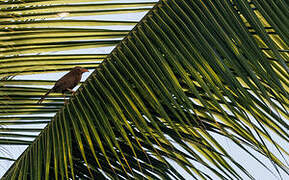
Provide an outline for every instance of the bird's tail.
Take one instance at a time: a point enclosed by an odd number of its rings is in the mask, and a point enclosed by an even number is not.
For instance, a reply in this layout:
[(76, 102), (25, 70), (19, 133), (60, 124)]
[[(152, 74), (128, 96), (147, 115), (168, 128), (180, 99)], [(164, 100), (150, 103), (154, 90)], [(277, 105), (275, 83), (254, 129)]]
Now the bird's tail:
[(46, 97), (52, 90), (51, 88), (48, 92), (47, 90), (47, 93), (41, 97), (41, 98), (38, 102), (38, 104), (41, 104), (42, 102)]

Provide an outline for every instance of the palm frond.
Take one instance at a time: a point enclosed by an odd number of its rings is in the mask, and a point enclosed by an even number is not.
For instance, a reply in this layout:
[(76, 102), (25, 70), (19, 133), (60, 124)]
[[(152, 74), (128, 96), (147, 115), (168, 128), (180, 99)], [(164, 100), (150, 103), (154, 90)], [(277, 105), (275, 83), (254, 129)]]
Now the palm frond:
[[(5, 160), (10, 161), (17, 157), (5, 152), (12, 148), (19, 146), (20, 150), (24, 145), (29, 145), (56, 113), (63, 105), (63, 96), (56, 93), (52, 94), (42, 105), (36, 104), (39, 99), (56, 81), (59, 75), (69, 70), (75, 66), (81, 66), (91, 70), (96, 69), (110, 51), (119, 41), (123, 38), (138, 21), (140, 16), (146, 12), (155, 4), (155, 0), (140, 2), (138, 0), (129, 2), (119, 1), (112, 2), (108, 0), (104, 1), (90, 0), (85, 1), (81, 0), (63, 1), (55, 0), (57, 1), (7, 1), (1, 2), (0, 22), (1, 20), (0, 31), (1, 50), (0, 57), (0, 122), (1, 156), (6, 156), (1, 158), (2, 162)], [(135, 18), (120, 18), (129, 16), (125, 14), (134, 14)], [(102, 15), (115, 14), (115, 16), (106, 17)], [(97, 46), (103, 48), (98, 50)]]
[[(226, 137), (254, 158), (259, 159), (250, 150), (269, 158), (278, 174), (281, 170), (289, 174), (288, 166), (283, 159), (289, 152), (276, 140), (276, 136), (288, 144), (289, 137), (288, 130), (288, 98), (288, 57), (287, 52), (289, 44), (286, 27), (289, 4), (282, 0), (274, 1), (251, 2), (246, 0), (203, 1), (186, 0), (182, 1), (172, 0), (161, 0), (153, 8), (105, 59), (82, 85), (75, 95), (54, 117), (49, 124), (6, 173), (4, 177), (9, 179), (38, 177), (40, 179), (56, 178), (91, 179), (104, 178), (119, 179), (137, 178), (152, 179), (185, 179), (172, 164), (176, 163), (194, 178), (212, 179), (210, 173), (221, 179), (242, 179), (241, 172), (249, 178), (254, 179), (247, 169), (226, 151), (216, 134)], [(37, 92), (31, 91), (31, 96), (36, 96)], [(19, 144), (27, 143), (19, 140)], [(32, 108), (28, 102), (27, 108)], [(207, 170), (201, 170), (200, 165)], [(260, 162), (264, 167), (268, 166)]]

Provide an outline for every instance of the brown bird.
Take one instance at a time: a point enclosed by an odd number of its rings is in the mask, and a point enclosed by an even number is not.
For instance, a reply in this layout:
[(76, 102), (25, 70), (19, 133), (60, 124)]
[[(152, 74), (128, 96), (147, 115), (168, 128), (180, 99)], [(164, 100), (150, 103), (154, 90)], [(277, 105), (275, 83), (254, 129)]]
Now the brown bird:
[(81, 79), (83, 73), (85, 72), (89, 72), (87, 69), (76, 66), (71, 71), (66, 74), (56, 82), (53, 88), (51, 89), (43, 96), (41, 98), (38, 102), (40, 104), (45, 99), (48, 94), (53, 92), (65, 94), (67, 92), (75, 93), (74, 92), (72, 89), (76, 86), (77, 86)]

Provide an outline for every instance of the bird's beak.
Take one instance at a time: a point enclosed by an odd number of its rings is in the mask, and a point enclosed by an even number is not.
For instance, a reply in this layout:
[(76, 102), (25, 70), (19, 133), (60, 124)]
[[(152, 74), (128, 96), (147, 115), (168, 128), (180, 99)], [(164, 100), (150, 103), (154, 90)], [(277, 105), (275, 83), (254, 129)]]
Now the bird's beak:
[(88, 69), (83, 68), (80, 70), (84, 73), (85, 72), (89, 72)]

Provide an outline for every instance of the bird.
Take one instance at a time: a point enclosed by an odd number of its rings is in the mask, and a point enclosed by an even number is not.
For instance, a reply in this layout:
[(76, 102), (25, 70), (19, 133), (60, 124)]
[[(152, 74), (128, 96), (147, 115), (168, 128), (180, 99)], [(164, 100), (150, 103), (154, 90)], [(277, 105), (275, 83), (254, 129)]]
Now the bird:
[(45, 95), (44, 94), (38, 102), (38, 104), (41, 104), (43, 100), (47, 97), (49, 93), (54, 93), (52, 92), (58, 93), (62, 93), (64, 96), (66, 92), (70, 92), (73, 94), (75, 93), (72, 89), (79, 84), (80, 81), (82, 77), (82, 74), (86, 72), (90, 72), (86, 69), (78, 66), (76, 66), (69, 72), (59, 79), (55, 84), (52, 89), (48, 90)]

